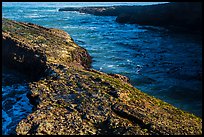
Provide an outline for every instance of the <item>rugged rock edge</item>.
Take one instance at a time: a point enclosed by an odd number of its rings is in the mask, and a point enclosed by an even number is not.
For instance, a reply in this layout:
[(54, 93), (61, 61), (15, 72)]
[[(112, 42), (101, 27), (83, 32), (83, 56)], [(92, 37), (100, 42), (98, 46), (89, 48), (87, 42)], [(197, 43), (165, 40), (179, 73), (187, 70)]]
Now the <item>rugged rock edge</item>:
[[(78, 46), (68, 34), (63, 31), (55, 29), (50, 29), (29, 23), (22, 23), (2, 18), (2, 36), (3, 63), (8, 66), (15, 68), (20, 71), (25, 73), (36, 80), (29, 82), (30, 92), (28, 96), (35, 107), (32, 113), (30, 114), (17, 125), (16, 130), (17, 135), (91, 135), (98, 134), (147, 135), (173, 135), (202, 134), (202, 119), (191, 114), (178, 109), (171, 105), (148, 95), (138, 90), (128, 83), (128, 78), (116, 74), (110, 75), (91, 69), (91, 58), (86, 50)], [(3, 62), (7, 59), (7, 62)]]

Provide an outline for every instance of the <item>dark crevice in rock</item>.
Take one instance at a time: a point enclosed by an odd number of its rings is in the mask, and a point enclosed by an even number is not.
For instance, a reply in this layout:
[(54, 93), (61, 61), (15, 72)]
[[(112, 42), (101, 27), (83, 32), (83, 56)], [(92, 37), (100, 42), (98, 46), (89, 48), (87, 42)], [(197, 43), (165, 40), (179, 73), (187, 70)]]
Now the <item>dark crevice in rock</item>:
[(102, 122), (97, 124), (96, 126), (98, 129), (98, 133), (96, 134), (103, 135), (113, 135), (113, 130), (109, 127), (110, 125), (110, 118), (107, 118), (106, 120)]
[(112, 118), (108, 117), (107, 119), (102, 122), (95, 124), (95, 126), (98, 130), (97, 131), (97, 135), (121, 135), (125, 133), (126, 131), (127, 133), (128, 128), (122, 127), (117, 127), (115, 128), (111, 127), (111, 121), (110, 119)]
[(115, 98), (118, 98), (119, 97), (118, 92), (119, 91), (113, 90), (112, 90), (108, 92), (107, 93)]
[(114, 112), (121, 117), (125, 118), (126, 119), (127, 119), (133, 123), (138, 125), (143, 129), (147, 129), (149, 133), (157, 135), (161, 135), (162, 134), (158, 131), (154, 129), (152, 129), (152, 124), (150, 123), (146, 124), (140, 119), (132, 115), (127, 113), (123, 110), (117, 109), (117, 106), (116, 105), (112, 105), (111, 108), (113, 112)]
[(34, 105), (33, 106), (32, 110), (33, 108), (33, 111), (36, 110), (37, 106), (40, 102), (40, 100), (39, 95), (35, 95), (31, 93), (33, 92), (29, 91), (26, 95), (29, 100), (30, 104)]
[(39, 125), (40, 124), (34, 124), (34, 126), (33, 124), (31, 128), (28, 132), (28, 134), (33, 135), (37, 132), (36, 130), (38, 129)]
[(38, 81), (41, 77), (45, 75), (44, 71), (45, 71), (47, 67), (46, 64), (46, 56), (41, 53), (37, 51), (34, 51), (23, 46), (17, 46), (20, 44), (24, 45), (21, 43), (19, 43), (14, 40), (6, 36), (2, 38), (2, 63), (9, 68), (14, 68), (20, 72), (26, 74), (29, 78), (30, 76), (31, 81)]

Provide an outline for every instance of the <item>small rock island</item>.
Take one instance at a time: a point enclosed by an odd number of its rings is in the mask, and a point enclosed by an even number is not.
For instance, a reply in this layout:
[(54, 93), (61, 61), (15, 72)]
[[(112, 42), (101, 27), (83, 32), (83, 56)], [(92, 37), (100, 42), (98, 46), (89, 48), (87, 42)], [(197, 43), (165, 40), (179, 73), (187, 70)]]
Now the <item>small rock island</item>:
[(88, 52), (83, 48), (76, 44), (72, 38), (64, 31), (52, 28), (47, 28), (33, 24), (14, 21), (8, 19), (2, 18), (2, 50), (3, 64), (29, 76), (31, 80), (29, 85), (30, 91), (27, 96), (33, 105), (33, 112), (19, 122), (16, 128), (17, 135), (107, 135), (169, 135), (202, 135), (202, 119), (192, 114), (183, 111), (167, 103), (146, 94), (137, 89), (130, 84), (127, 77), (117, 74), (108, 74), (97, 71), (91, 68), (91, 58)]

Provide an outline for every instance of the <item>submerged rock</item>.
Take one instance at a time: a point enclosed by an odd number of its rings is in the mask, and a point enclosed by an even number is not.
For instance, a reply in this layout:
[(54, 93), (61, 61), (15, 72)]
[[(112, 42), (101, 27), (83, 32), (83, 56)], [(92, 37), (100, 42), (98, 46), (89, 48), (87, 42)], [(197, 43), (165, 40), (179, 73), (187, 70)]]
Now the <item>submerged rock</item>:
[[(22, 119), (16, 127), (16, 131), (17, 135), (85, 135), (116, 134), (127, 135), (170, 135), (202, 134), (202, 119), (191, 114), (183, 111), (171, 105), (144, 93), (135, 88), (128, 82), (128, 78), (117, 74), (110, 75), (91, 69), (91, 58), (86, 50), (74, 43), (70, 36), (63, 31), (41, 27), (37, 25), (17, 22), (2, 18), (3, 60), (9, 58), (8, 63), (4, 62), (7, 66), (12, 67), (24, 72), (29, 75), (35, 75), (41, 78), (37, 80), (30, 82), (29, 86), (31, 91), (28, 95), (32, 103), (36, 106), (32, 113), (28, 115), (26, 119)], [(24, 56), (24, 60), (20, 62), (14, 58), (14, 53), (17, 58)], [(39, 57), (38, 61), (33, 61), (37, 55)], [(36, 74), (41, 73), (41, 76)]]

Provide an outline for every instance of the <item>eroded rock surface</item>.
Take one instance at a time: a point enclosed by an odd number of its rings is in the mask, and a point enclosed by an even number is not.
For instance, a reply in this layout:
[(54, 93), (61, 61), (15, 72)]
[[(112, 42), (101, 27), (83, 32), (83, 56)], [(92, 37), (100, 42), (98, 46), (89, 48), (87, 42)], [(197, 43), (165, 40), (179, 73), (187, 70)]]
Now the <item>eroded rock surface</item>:
[[(169, 135), (202, 134), (202, 119), (193, 115), (178, 109), (169, 104), (148, 95), (135, 88), (128, 82), (128, 78), (117, 74), (110, 75), (105, 73), (100, 72), (90, 68), (91, 63), (91, 59), (86, 50), (76, 45), (69, 35), (62, 31), (54, 29), (50, 29), (31, 24), (15, 22), (7, 19), (3, 19), (2, 34), (3, 45), (2, 46), (4, 59), (9, 58), (8, 63), (4, 63), (8, 66), (17, 68), (22, 71), (26, 70), (28, 65), (31, 65), (29, 70), (25, 71), (27, 74), (38, 75), (38, 71), (42, 73), (41, 78), (29, 84), (31, 92), (27, 94), (32, 104), (35, 106), (32, 113), (20, 122), (16, 128), (17, 135), (91, 135), (98, 134), (146, 135)], [(33, 61), (37, 54), (39, 58), (38, 61)], [(24, 54), (24, 59), (19, 60)], [(35, 67), (34, 71), (31, 67)]]

